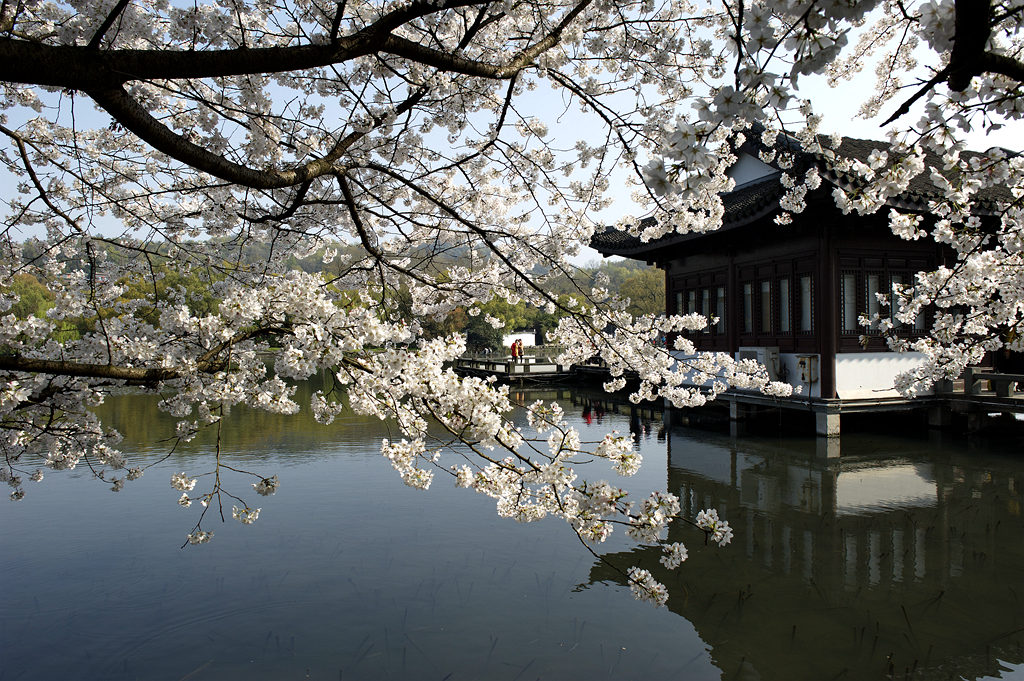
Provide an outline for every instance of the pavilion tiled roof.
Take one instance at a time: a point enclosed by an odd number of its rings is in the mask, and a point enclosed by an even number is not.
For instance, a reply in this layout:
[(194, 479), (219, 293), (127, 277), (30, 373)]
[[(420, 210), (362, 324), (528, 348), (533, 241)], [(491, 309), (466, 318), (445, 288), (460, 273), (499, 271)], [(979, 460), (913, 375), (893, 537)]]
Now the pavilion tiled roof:
[[(774, 174), (766, 178), (745, 185), (722, 196), (724, 211), (722, 231), (745, 224), (777, 209), (779, 198), (782, 194), (782, 187), (778, 180), (779, 174)], [(638, 237), (614, 228), (609, 228), (605, 231), (594, 235), (591, 241), (591, 246), (605, 255), (634, 255), (652, 249), (705, 236), (698, 233), (683, 234), (673, 233), (652, 241), (644, 242)], [(640, 224), (641, 229), (653, 223), (653, 218), (644, 218)]]
[[(926, 151), (924, 161), (926, 170), (913, 178), (905, 191), (891, 202), (896, 207), (921, 211), (927, 210), (929, 202), (940, 197), (941, 193), (932, 181), (929, 167), (937, 168), (947, 179), (954, 180), (954, 171), (944, 169), (942, 158), (933, 152)], [(837, 156), (855, 159), (866, 163), (871, 153), (876, 150), (888, 150), (887, 142), (844, 137), (836, 151)], [(995, 213), (998, 203), (1013, 201), (1013, 196), (1006, 187), (992, 187), (979, 192), (975, 197), (975, 209), (981, 213)], [(805, 163), (813, 163), (819, 166), (832, 184), (844, 187), (856, 186), (860, 181), (850, 175), (836, 171), (827, 160), (819, 154), (804, 154)], [(985, 154), (974, 152), (963, 152), (960, 157), (968, 160), (972, 158), (984, 158)]]
[[(783, 194), (779, 171), (744, 185), (722, 196), (724, 210), (722, 231), (747, 224), (765, 215), (779, 211), (779, 200)], [(644, 243), (640, 238), (610, 227), (604, 232), (593, 235), (591, 246), (605, 255), (635, 256), (671, 245), (704, 237), (703, 233), (678, 234), (674, 233)], [(823, 154), (804, 152), (795, 140), (788, 137), (788, 141), (780, 139), (777, 148), (795, 153), (794, 165), (797, 170), (817, 166), (828, 183), (845, 189), (855, 188), (860, 181), (851, 175), (836, 170)], [(941, 195), (932, 181), (928, 169), (911, 179), (908, 189), (888, 202), (895, 208), (920, 212), (928, 211), (928, 203)], [(886, 142), (853, 138), (842, 138), (841, 143), (835, 150), (837, 156), (854, 159), (866, 163), (872, 151), (889, 149)], [(976, 196), (975, 208), (979, 214), (994, 214), (998, 203), (1013, 201), (1012, 193), (1004, 186), (985, 190)], [(941, 157), (926, 152), (925, 167), (943, 168)], [(756, 143), (748, 140), (741, 150), (755, 156), (759, 150)], [(984, 156), (973, 152), (964, 152), (961, 157)], [(641, 221), (640, 228), (647, 226), (650, 217)], [(944, 175), (952, 179), (948, 171), (944, 171)]]

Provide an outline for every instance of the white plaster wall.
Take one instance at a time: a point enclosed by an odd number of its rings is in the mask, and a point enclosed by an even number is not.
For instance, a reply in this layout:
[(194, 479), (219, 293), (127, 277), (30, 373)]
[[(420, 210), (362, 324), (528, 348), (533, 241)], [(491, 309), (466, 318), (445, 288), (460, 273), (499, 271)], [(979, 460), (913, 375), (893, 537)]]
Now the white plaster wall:
[[(780, 353), (779, 359), (782, 366), (779, 368), (780, 376), (785, 374), (785, 381), (794, 387), (794, 398), (815, 398), (820, 397), (820, 375), (821, 371), (819, 355), (812, 355), (819, 359), (815, 372), (815, 380), (809, 383), (801, 381), (801, 372), (798, 364), (800, 355), (804, 355), (809, 353), (794, 354), (790, 353)], [(795, 392), (798, 387), (801, 393)]]
[[(835, 376), (838, 397), (842, 399), (863, 399), (893, 397), (901, 397), (893, 387), (895, 375), (913, 368), (923, 361), (923, 355), (919, 353), (872, 352), (868, 353), (839, 353), (836, 358)], [(819, 354), (815, 381), (810, 383), (802, 382), (798, 364), (799, 356), (807, 353), (780, 353), (778, 370), (784, 373), (786, 382), (802, 390), (798, 395), (794, 389), (794, 399), (821, 398), (821, 360)], [(674, 351), (677, 360), (683, 360), (689, 356)], [(694, 381), (683, 381), (688, 385), (694, 385)]]
[(776, 169), (764, 163), (758, 159), (748, 154), (740, 154), (736, 163), (731, 166), (727, 171), (727, 175), (735, 181), (737, 187), (779, 172)]
[(523, 346), (531, 347), (535, 345), (535, 332), (520, 332), (518, 333), (506, 334), (503, 338), (503, 343), (506, 350), (515, 340), (522, 340)]
[(900, 397), (899, 393), (893, 388), (895, 377), (899, 373), (910, 370), (922, 362), (925, 357), (920, 353), (901, 353), (884, 352), (880, 353), (837, 353), (836, 358), (836, 386), (838, 397), (844, 399), (864, 399), (882, 397)]
[[(801, 388), (799, 393), (794, 390), (794, 400), (820, 397), (820, 359), (817, 371), (818, 380), (811, 383), (801, 383), (800, 378), (800, 370), (798, 364), (799, 354), (779, 353), (779, 366), (774, 368), (779, 376), (785, 375), (785, 381), (797, 388)], [(673, 355), (677, 361), (693, 357), (674, 350)], [(685, 380), (684, 385), (695, 385), (695, 381)]]

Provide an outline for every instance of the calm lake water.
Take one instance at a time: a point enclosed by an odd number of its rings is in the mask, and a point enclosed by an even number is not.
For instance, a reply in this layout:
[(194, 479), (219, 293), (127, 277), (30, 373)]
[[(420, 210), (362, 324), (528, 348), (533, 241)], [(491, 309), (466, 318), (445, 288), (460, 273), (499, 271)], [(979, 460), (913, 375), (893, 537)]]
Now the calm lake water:
[[(670, 538), (688, 543), (691, 558), (671, 575), (658, 564), (659, 552), (614, 540), (602, 549), (612, 565), (647, 567), (671, 589), (668, 608), (635, 602), (619, 573), (589, 555), (560, 520), (523, 525), (496, 517), (492, 501), (437, 478), (428, 493), (406, 488), (379, 453), (379, 438), (393, 435), (379, 422), (351, 417), (326, 428), (305, 420), (237, 411), (226, 424), (222, 439), (231, 465), (279, 475), (281, 487), (273, 497), (243, 496), (264, 510), (255, 525), (207, 520), (216, 537), (209, 545), (179, 548), (198, 514), (177, 506), (169, 475), (210, 469), (212, 440), (200, 440), (168, 457), (159, 442), (173, 424), (145, 397), (119, 397), (103, 409), (127, 437), (123, 448), (154, 465), (117, 495), (80, 472), (47, 474), (19, 503), (3, 503), (0, 513), (0, 569), (4, 578), (0, 617), (0, 679), (152, 679), (156, 680), (365, 679), (929, 679), (1024, 678), (1024, 466), (1018, 439), (935, 438), (924, 431), (895, 434), (844, 433), (839, 458), (828, 458), (816, 438), (773, 433), (741, 436), (662, 425), (656, 418), (630, 418), (628, 406), (572, 406), (572, 392), (559, 394), (576, 425), (594, 439), (611, 429), (636, 431), (645, 464), (630, 489), (668, 488), (681, 496), (685, 513), (716, 506), (735, 527), (735, 541), (724, 549), (705, 548), (694, 530), (674, 529)], [(559, 396), (552, 391), (522, 395), (527, 400)], [(252, 490), (239, 477), (237, 491)]]

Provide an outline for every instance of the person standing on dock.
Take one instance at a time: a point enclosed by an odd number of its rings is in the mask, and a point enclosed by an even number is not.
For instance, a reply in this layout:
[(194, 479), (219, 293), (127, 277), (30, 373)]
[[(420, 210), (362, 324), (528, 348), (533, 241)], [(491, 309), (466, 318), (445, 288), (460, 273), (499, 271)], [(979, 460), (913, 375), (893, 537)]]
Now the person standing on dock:
[(516, 349), (514, 355), (520, 359), (520, 361), (524, 361), (524, 353), (522, 339), (517, 339), (515, 342)]
[(513, 341), (510, 346), (510, 350), (513, 364), (517, 361), (518, 355), (518, 346), (517, 341)]

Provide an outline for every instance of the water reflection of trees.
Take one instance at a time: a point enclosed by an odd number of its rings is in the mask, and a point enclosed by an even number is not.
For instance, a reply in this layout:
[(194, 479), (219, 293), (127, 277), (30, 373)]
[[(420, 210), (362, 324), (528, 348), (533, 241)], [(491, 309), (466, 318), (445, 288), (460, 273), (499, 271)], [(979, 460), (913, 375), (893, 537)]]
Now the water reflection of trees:
[[(308, 408), (310, 396), (323, 385), (318, 381), (308, 381), (297, 385), (294, 399), (303, 409), (296, 415), (281, 415), (244, 407), (235, 407), (221, 425), (221, 448), (237, 461), (253, 461), (265, 459), (268, 453), (286, 453), (290, 459), (296, 461), (331, 450), (343, 449), (349, 445), (357, 445), (360, 452), (378, 452), (381, 438), (402, 437), (391, 423), (345, 411), (328, 426), (314, 420)], [(207, 427), (190, 442), (176, 444), (173, 436), (179, 419), (157, 409), (160, 395), (141, 393), (112, 396), (95, 410), (104, 422), (125, 436), (121, 449), (141, 456), (162, 457), (173, 448), (176, 456), (186, 457), (211, 451), (217, 440), (216, 428)], [(527, 405), (538, 399), (546, 401), (572, 401), (572, 391), (564, 387), (555, 387), (548, 389), (511, 389), (510, 394), (514, 401)], [(518, 425), (526, 426), (525, 412), (519, 409), (508, 416)], [(447, 438), (439, 431), (435, 434), (441, 438)]]
[[(617, 568), (640, 565), (670, 588), (669, 609), (689, 620), (710, 648), (711, 657), (726, 678), (779, 679), (979, 678), (1000, 673), (999, 661), (1024, 662), (1024, 609), (1018, 576), (1024, 572), (1020, 512), (1024, 475), (1009, 461), (982, 457), (982, 453), (940, 453), (926, 459), (913, 456), (860, 458), (844, 441), (844, 459), (826, 460), (787, 451), (744, 453), (744, 441), (700, 442), (675, 438), (670, 441), (669, 489), (681, 497), (684, 514), (715, 506), (736, 529), (733, 544), (722, 550), (693, 550), (679, 572), (669, 572), (659, 564), (660, 551), (649, 547), (605, 556)], [(590, 581), (625, 582), (620, 573), (599, 562), (591, 570)], [(693, 545), (700, 541), (689, 528), (674, 528), (668, 539)]]
[[(313, 419), (307, 407), (312, 394), (318, 387), (314, 382), (298, 384), (294, 400), (304, 408), (296, 415), (281, 415), (244, 407), (235, 407), (222, 423), (220, 436), (223, 450), (239, 460), (256, 460), (266, 456), (268, 452), (288, 452), (289, 456), (322, 453), (325, 447), (336, 449), (348, 443), (364, 443), (393, 435), (388, 424), (377, 419), (346, 412), (329, 425), (320, 424)], [(138, 393), (112, 397), (95, 409), (104, 422), (124, 435), (123, 450), (144, 455), (163, 456), (173, 447), (176, 455), (184, 456), (212, 450), (217, 440), (216, 427), (208, 427), (200, 432), (192, 442), (176, 444), (173, 436), (179, 419), (158, 409), (159, 395)]]

